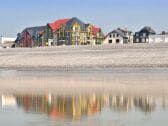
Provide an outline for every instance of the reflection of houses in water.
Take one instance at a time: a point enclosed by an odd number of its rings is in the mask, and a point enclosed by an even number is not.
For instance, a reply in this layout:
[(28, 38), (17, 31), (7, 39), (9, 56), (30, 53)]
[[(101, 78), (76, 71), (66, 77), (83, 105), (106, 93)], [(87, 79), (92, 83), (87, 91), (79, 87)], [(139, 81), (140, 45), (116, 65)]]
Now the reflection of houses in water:
[[(78, 120), (85, 116), (91, 116), (97, 113), (102, 111), (102, 108), (111, 106), (110, 107), (111, 109), (118, 112), (127, 112), (132, 110), (133, 109), (139, 110), (143, 112), (152, 112), (154, 111), (156, 107), (156, 103), (153, 97), (147, 96), (142, 97), (118, 95), (90, 95), (82, 96), (84, 95), (74, 96), (56, 96), (49, 94), (45, 95), (17, 95), (15, 99), (17, 102), (18, 106), (23, 108), (26, 112), (30, 112), (45, 113), (54, 118), (64, 118), (69, 119)], [(165, 105), (166, 107), (166, 102), (164, 102), (163, 106)], [(14, 100), (10, 100), (14, 102), (15, 104)]]
[(167, 109), (168, 107), (168, 98), (164, 96), (163, 95), (162, 102), (162, 107), (163, 109)]
[(153, 112), (154, 111), (156, 106), (155, 102), (153, 98), (149, 96), (147, 96), (145, 97), (135, 98), (134, 101), (135, 107), (141, 108), (140, 109), (144, 112)]
[(53, 96), (52, 106), (50, 111), (49, 114), (53, 117), (62, 117), (66, 118), (79, 119), (83, 116), (86, 116), (91, 115), (97, 112), (101, 111), (101, 99), (93, 95), (93, 96), (75, 96)]
[(16, 96), (17, 102), (19, 107), (23, 107), (24, 110), (28, 112), (42, 112), (47, 113), (49, 108), (48, 107), (50, 104), (49, 98), (47, 94), (47, 96), (43, 95), (45, 96), (37, 95), (23, 95), (19, 96)]
[[(22, 96), (17, 96), (17, 101), (19, 106), (24, 108), (27, 112), (39, 112), (46, 113), (50, 116), (56, 118), (64, 118), (79, 119), (83, 116), (88, 116), (101, 111), (101, 98), (94, 96), (96, 95), (90, 96), (85, 96), (87, 97), (81, 96), (76, 96), (78, 97), (72, 96), (49, 96), (51, 95), (43, 96), (38, 96), (24, 95)], [(51, 102), (50, 100), (51, 97)]]
[(9, 95), (2, 95), (0, 100), (1, 102), (0, 101), (2, 108), (7, 107), (16, 107), (17, 105), (16, 99), (15, 96)]
[(131, 108), (132, 110), (133, 104), (133, 99), (130, 97), (125, 97), (121, 95), (119, 96), (114, 96), (110, 97), (110, 104), (111, 108), (112, 108), (117, 111), (119, 111), (128, 112)]
[(151, 112), (155, 110), (155, 102), (153, 98), (148, 96), (144, 97), (125, 97), (122, 95), (118, 95), (120, 96), (114, 96), (110, 97), (110, 107), (114, 110), (118, 111), (127, 112), (133, 108), (133, 106), (136, 110), (136, 108), (140, 108), (143, 112)]

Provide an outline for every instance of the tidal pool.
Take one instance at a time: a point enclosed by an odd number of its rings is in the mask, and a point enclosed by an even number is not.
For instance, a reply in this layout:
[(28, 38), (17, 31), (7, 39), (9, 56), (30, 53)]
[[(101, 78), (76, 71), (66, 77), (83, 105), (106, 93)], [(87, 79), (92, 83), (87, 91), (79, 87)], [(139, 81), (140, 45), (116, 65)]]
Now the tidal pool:
[(162, 96), (163, 97), (143, 96), (125, 96), (121, 94), (120, 95), (114, 94), (103, 94), (81, 95), (71, 96), (57, 95), (47, 94), (39, 95), (21, 94), (23, 95), (17, 94), (2, 94), (0, 99), (1, 103), (0, 114), (0, 125), (5, 126), (56, 126), (58, 125), (63, 126), (92, 126), (90, 125), (99, 126), (143, 126), (141, 125), (148, 126), (157, 126), (159, 125), (166, 126), (168, 123), (167, 117), (168, 113), (168, 97)]
[(168, 124), (168, 69), (133, 69), (126, 68), (128, 69), (115, 69), (103, 71), (85, 71), (81, 72), (77, 71), (56, 71), (39, 71), (1, 70), (0, 73), (0, 126), (143, 126), (167, 126)]

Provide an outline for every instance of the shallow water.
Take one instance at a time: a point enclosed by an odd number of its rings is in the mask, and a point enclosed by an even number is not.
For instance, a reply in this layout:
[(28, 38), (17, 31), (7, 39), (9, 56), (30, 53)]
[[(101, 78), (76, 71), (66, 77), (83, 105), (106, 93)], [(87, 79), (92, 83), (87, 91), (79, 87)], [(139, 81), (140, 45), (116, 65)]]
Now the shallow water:
[(1, 84), (0, 95), (0, 126), (73, 126), (143, 126), (167, 126), (168, 122), (167, 118), (168, 114), (168, 69), (144, 69), (146, 68), (132, 69), (127, 68), (125, 69), (115, 69), (103, 71), (85, 71), (81, 72), (77, 71), (61, 71), (57, 72), (53, 71), (45, 71), (5, 70), (0, 70), (0, 80)]
[(32, 95), (6, 94), (2, 94), (1, 97), (0, 120), (0, 125), (5, 126), (55, 126), (59, 125), (62, 126), (66, 125), (67, 126), (84, 126), (88, 125), (88, 126), (92, 125), (99, 126), (110, 126), (108, 125), (115, 126), (158, 126), (160, 123), (162, 126), (166, 126), (168, 123), (167, 117), (168, 111), (168, 97), (160, 97), (158, 98), (150, 96), (135, 96), (113, 95), (100, 95), (92, 94), (94, 95), (62, 96), (56, 96), (51, 94), (37, 95)]

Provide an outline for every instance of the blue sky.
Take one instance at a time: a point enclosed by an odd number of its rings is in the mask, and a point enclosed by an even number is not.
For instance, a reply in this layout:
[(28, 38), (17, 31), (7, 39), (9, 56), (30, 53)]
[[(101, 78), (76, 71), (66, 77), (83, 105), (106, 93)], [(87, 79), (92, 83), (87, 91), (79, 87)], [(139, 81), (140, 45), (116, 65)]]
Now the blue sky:
[(48, 22), (52, 22), (60, 18), (73, 17), (77, 17), (86, 23), (91, 23), (101, 27), (105, 33), (107, 33), (118, 27), (127, 27), (134, 32), (140, 30), (144, 26), (148, 25), (153, 27), (158, 33), (164, 30), (168, 31), (168, 0), (2, 0), (0, 4), (0, 35), (12, 37), (15, 37), (17, 33), (22, 31), (25, 27), (34, 26), (44, 25)]

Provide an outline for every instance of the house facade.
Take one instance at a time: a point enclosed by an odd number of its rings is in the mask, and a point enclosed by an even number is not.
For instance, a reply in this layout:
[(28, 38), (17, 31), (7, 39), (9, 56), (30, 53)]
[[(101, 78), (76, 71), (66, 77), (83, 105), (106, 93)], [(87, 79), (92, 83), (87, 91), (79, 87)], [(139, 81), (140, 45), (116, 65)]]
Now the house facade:
[(98, 28), (90, 24), (86, 24), (77, 18), (73, 17), (75, 18), (67, 19), (62, 19), (58, 20), (53, 23), (48, 23), (46, 28), (45, 30), (44, 37), (45, 39), (44, 43), (48, 43), (49, 47), (51, 45), (85, 45), (89, 44), (93, 45), (97, 44), (102, 43), (104, 36), (100, 28)]
[(87, 39), (86, 37), (86, 42), (84, 43), (94, 45), (98, 44), (102, 44), (104, 37), (104, 35), (101, 29), (95, 26), (90, 24), (86, 24), (86, 35)]
[(5, 47), (9, 47), (10, 48), (11, 46), (12, 48), (15, 42), (16, 38), (13, 38), (0, 36), (0, 46)]
[(6, 43), (13, 42), (17, 39), (16, 38), (12, 38), (0, 36), (0, 44), (5, 44)]
[(145, 26), (147, 27), (142, 28), (140, 31), (135, 33), (134, 38), (134, 43), (149, 43), (149, 35), (155, 35), (156, 33), (151, 27)]
[(49, 46), (53, 45), (57, 45), (56, 41), (57, 42), (56, 37), (54, 37), (54, 33), (59, 29), (62, 27), (60, 26), (64, 26), (69, 19), (61, 19), (59, 20), (58, 20), (52, 23), (48, 23), (45, 29), (44, 36), (43, 34), (44, 38), (43, 45)]
[(158, 35), (149, 35), (149, 43), (168, 43), (168, 34), (160, 34)]
[(120, 44), (133, 43), (133, 36), (132, 32), (126, 29), (124, 29), (118, 28), (118, 29), (111, 31), (113, 32), (108, 33), (104, 40), (103, 44)]
[(18, 33), (17, 38), (15, 42), (16, 44), (16, 46), (23, 47), (29, 47), (42, 46), (43, 38), (43, 33), (45, 29), (45, 26), (40, 26), (38, 27), (33, 27), (27, 28), (22, 31), (22, 33)]

